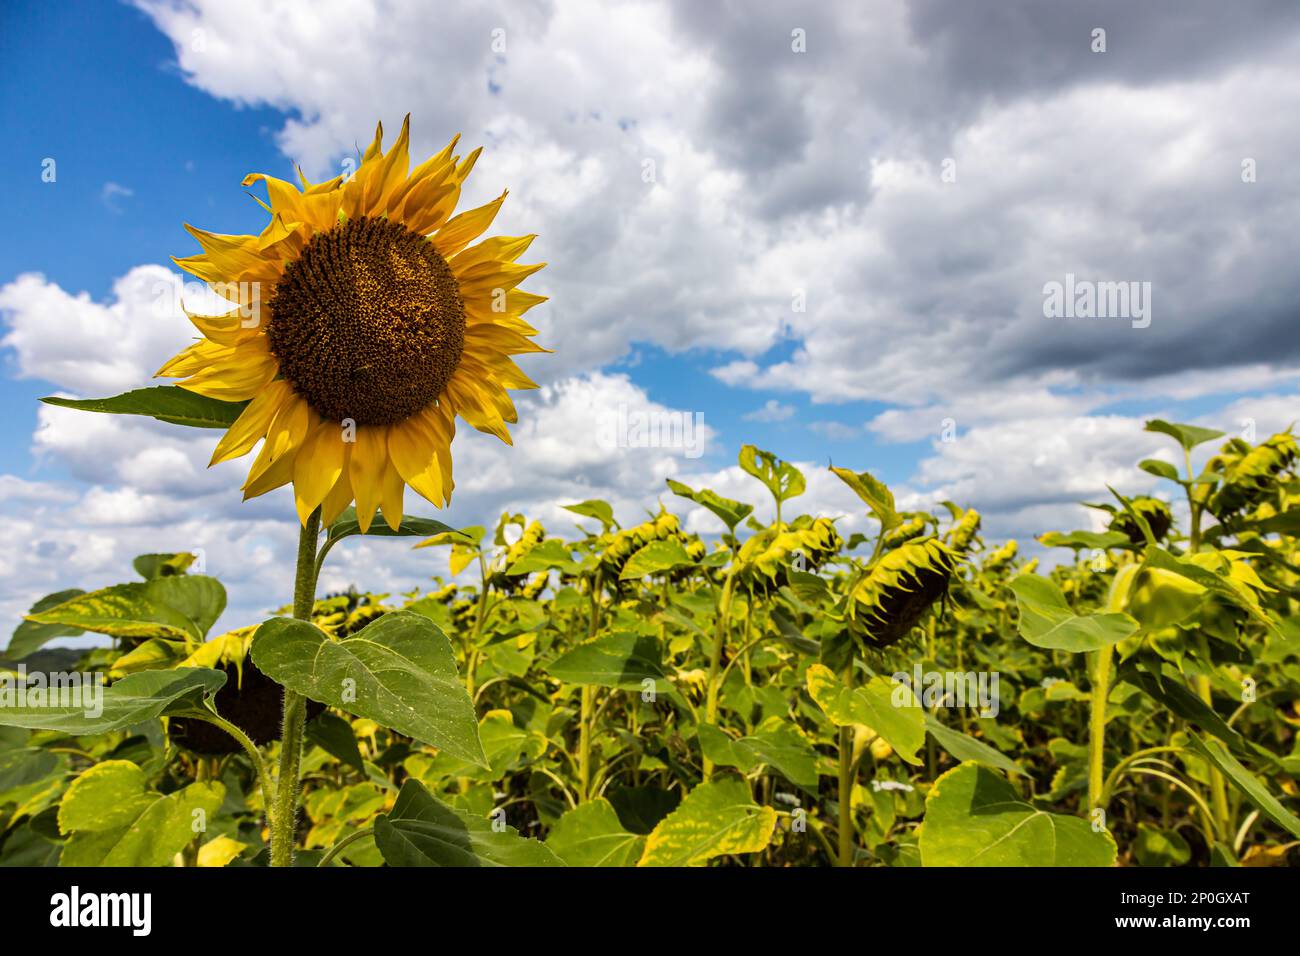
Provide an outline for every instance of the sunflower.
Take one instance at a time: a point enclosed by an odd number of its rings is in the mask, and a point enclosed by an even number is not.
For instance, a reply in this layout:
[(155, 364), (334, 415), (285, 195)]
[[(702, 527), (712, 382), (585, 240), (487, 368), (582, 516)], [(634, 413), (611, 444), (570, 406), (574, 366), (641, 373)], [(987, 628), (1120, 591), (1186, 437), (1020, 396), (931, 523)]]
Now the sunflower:
[(933, 536), (907, 543), (885, 554), (854, 587), (851, 593), (851, 626), (865, 634), (872, 646), (882, 647), (892, 645), (908, 635), (934, 603), (944, 596), (960, 558), (958, 553)]
[(312, 184), (299, 172), (302, 188), (263, 174), (249, 174), (243, 184), (266, 183), (270, 220), (261, 235), (217, 235), (187, 226), (204, 252), (174, 262), (221, 294), (239, 289), (239, 307), (216, 316), (187, 314), (203, 337), (159, 369), (158, 375), (180, 379), (178, 386), (214, 399), (249, 402), (215, 448), (211, 464), (243, 456), (262, 443), (243, 486), (245, 500), (292, 482), (298, 515), (304, 523), (318, 506), (327, 525), (354, 501), (361, 530), (368, 531), (378, 507), (392, 530), (400, 525), (406, 484), (439, 508), (450, 502), (453, 486), (450, 448), (457, 414), (475, 428), (511, 442), (507, 424), (518, 420), (507, 390), (538, 387), (511, 360), (512, 355), (547, 351), (529, 338), (538, 333), (521, 316), (547, 297), (521, 291), (519, 284), (546, 264), (517, 264), (535, 236), (479, 238), (491, 225), (506, 196), (453, 216), (462, 188), (481, 151), (455, 156), (456, 140), (414, 169), (408, 169), (409, 115), (396, 142), (386, 153), (382, 147), (382, 123), (353, 175)]

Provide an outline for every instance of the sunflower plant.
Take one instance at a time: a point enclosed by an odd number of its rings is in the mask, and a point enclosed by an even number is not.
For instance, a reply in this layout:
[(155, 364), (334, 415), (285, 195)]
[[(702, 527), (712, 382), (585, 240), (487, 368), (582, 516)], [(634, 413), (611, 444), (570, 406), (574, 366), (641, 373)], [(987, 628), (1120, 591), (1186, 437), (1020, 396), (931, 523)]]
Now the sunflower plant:
[[(265, 794), (272, 865), (292, 864), (298, 813), (300, 762), (309, 697), (416, 729), (474, 761), (483, 759), (471, 703), (459, 680), (447, 638), (421, 615), (381, 619), (340, 641), (311, 622), (316, 583), (326, 552), (345, 536), (372, 532), (378, 511), (389, 534), (425, 535), (448, 527), (406, 515), (405, 491), (408, 486), (437, 509), (450, 504), (454, 485), (451, 452), (457, 418), (510, 444), (508, 425), (518, 418), (508, 390), (536, 388), (512, 357), (542, 350), (523, 314), (546, 299), (518, 287), (545, 265), (518, 263), (535, 236), (485, 236), (507, 196), (457, 213), (462, 190), (482, 150), (457, 155), (458, 138), (417, 166), (409, 161), (409, 115), (392, 147), (384, 150), (382, 123), (354, 172), (314, 184), (299, 172), (300, 186), (258, 172), (245, 177), (243, 186), (265, 185), (268, 222), (259, 235), (221, 235), (186, 225), (202, 251), (174, 262), (223, 297), (235, 290), (239, 304), (214, 316), (185, 311), (200, 337), (164, 365), (157, 375), (178, 380), (174, 386), (139, 390), (109, 399), (55, 403), (98, 411), (146, 414), (163, 420), (225, 428), (210, 465), (255, 453), (242, 489), (245, 500), (290, 485), (301, 527), (291, 617), (268, 622), (246, 650), (252, 674), (285, 687), (277, 775)], [(184, 720), (208, 721), (233, 734), (268, 781), (257, 743), (218, 714), (222, 692), (188, 708)], [(448, 726), (436, 726), (405, 702), (412, 696), (446, 712)], [(393, 670), (414, 641), (419, 646), (409, 674)]]

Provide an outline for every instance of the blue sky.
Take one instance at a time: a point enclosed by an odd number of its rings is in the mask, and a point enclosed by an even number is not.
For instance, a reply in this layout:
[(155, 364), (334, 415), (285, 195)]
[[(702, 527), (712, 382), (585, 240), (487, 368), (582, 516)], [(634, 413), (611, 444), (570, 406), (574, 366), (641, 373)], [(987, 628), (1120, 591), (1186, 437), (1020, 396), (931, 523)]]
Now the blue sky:
[[(239, 503), (239, 466), (204, 471), (215, 433), (180, 435), (149, 423), (95, 423), (38, 405), (52, 391), (89, 396), (139, 385), (190, 336), (180, 316), (149, 320), (146, 288), (194, 247), (181, 223), (229, 233), (260, 232), (266, 217), (238, 183), (251, 170), (291, 178), (295, 160), (317, 177), (410, 111), (415, 152), (434, 152), (454, 133), (487, 147), (472, 184), (478, 198), (511, 187), (502, 231), (537, 232), (547, 304), (533, 313), (554, 356), (529, 356), (526, 368), (545, 388), (523, 400), (515, 450), (464, 429), (456, 444), (458, 497), (443, 519), (469, 525), (518, 508), (564, 527), (563, 502), (604, 495), (626, 520), (655, 505), (668, 475), (760, 502), (762, 491), (733, 466), (739, 445), (750, 441), (806, 466), (813, 480), (801, 506), (859, 523), (856, 505), (823, 470), (828, 461), (880, 474), (908, 507), (935, 508), (948, 497), (981, 508), (993, 539), (1087, 524), (1077, 501), (1101, 498), (1107, 483), (1149, 491), (1136, 461), (1165, 451), (1140, 425), (1152, 414), (1268, 433), (1299, 416), (1293, 235), (1300, 176), (1290, 165), (1300, 134), (1287, 119), (1300, 103), (1300, 23), (1290, 7), (1259, 0), (1255, 17), (1223, 17), (1214, 3), (1094, 4), (1086, 14), (1037, 0), (1019, 0), (982, 19), (962, 3), (920, 0), (818, 6), (759, 2), (744, 12), (659, 0), (610, 8), (584, 0), (546, 4), (446, 3), (436, 19), (419, 3), (323, 4), (314, 19), (275, 1), (144, 0), (131, 4), (5, 4), (0, 162), (11, 228), (0, 231), (0, 520), (16, 548), (0, 565), (0, 631), (46, 591), (126, 580), (134, 552), (205, 547), (233, 594), (229, 624), (276, 603), (293, 534), (283, 497)], [(1071, 273), (1097, 281), (1152, 281), (1154, 322), (1137, 330), (1125, 319), (1052, 321), (1042, 315), (1042, 285)], [(594, 420), (617, 406), (702, 413), (711, 439), (699, 460), (670, 449), (600, 449)], [(413, 586), (442, 570), (427, 559), (365, 543), (341, 558), (326, 586)], [(1110, 51), (1093, 53), (1087, 40), (1097, 24), (1108, 28)], [(57, 161), (57, 181), (41, 181), (44, 159)], [(1259, 177), (1245, 184), (1240, 165), (1249, 157)]]

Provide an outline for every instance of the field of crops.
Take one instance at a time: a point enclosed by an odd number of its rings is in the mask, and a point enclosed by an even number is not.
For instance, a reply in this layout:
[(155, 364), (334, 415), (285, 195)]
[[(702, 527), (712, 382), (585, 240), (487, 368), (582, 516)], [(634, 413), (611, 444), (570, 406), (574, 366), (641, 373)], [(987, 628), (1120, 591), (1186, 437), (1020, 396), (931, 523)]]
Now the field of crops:
[[(748, 502), (670, 481), (659, 514), (615, 515), (604, 501), (573, 502), (570, 527), (546, 527), (524, 515), (504, 515), (495, 527), (453, 528), (407, 514), (396, 531), (376, 520), (367, 533), (448, 557), (457, 582), (394, 595), (377, 579), (344, 594), (316, 595), (319, 569), (362, 528), (351, 507), (322, 529), (319, 509), (304, 521), (296, 601), (271, 620), (212, 635), (227, 593), (185, 553), (141, 555), (128, 582), (91, 593), (63, 591), (40, 600), (8, 644), (0, 696), (0, 865), (310, 865), (731, 866), (1282, 866), (1298, 859), (1300, 632), (1297, 620), (1300, 501), (1296, 443), (1288, 432), (1254, 443), (1191, 426), (1150, 421), (1152, 451), (1174, 454), (1141, 462), (1169, 494), (1098, 502), (1107, 531), (1050, 531), (1039, 538), (1054, 561), (1025, 560), (1014, 542), (984, 541), (977, 512), (952, 503), (943, 514), (898, 512), (891, 491), (868, 473), (835, 468), (879, 533), (843, 537), (832, 520), (799, 513), (805, 475), (772, 455), (746, 445), (739, 463), (754, 478)], [(685, 533), (682, 515), (702, 506), (730, 530), (709, 540)], [(89, 632), (105, 638), (89, 652), (46, 645), (55, 639)], [(773, 500), (773, 524), (754, 521), (754, 504)]]

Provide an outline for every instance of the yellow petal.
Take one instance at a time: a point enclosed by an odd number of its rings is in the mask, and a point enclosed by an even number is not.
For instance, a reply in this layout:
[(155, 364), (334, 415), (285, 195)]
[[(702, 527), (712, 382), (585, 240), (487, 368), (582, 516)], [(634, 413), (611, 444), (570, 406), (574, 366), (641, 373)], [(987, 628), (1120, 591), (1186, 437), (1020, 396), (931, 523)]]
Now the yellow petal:
[(214, 450), (209, 467), (223, 461), (242, 456), (252, 449), (256, 443), (266, 435), (271, 424), (284, 402), (290, 399), (292, 394), (289, 384), (284, 379), (272, 382), (253, 399), (227, 431)]
[(324, 528), (332, 524), (353, 500), (353, 491), (349, 477), (349, 469), (348, 464), (354, 447), (353, 443), (343, 442), (344, 454), (344, 465), (335, 484), (325, 496), (321, 504), (321, 521)]
[(257, 496), (291, 481), (297, 451), (302, 445), (314, 422), (313, 415), (306, 402), (295, 395), (284, 402), (268, 430), (266, 439), (250, 470), (244, 485), (245, 499)]
[(469, 274), (471, 270), (490, 268), (499, 262), (514, 262), (527, 250), (536, 236), (528, 235), (520, 237), (508, 237), (500, 236), (492, 237), (464, 250), (453, 257), (449, 262), (458, 277)]
[(308, 517), (320, 505), (343, 471), (345, 460), (345, 445), (342, 427), (335, 421), (321, 421), (308, 435), (295, 460), (293, 474), (295, 498), (300, 521), (305, 524)]
[(253, 339), (234, 349), (235, 354), (212, 364), (177, 384), (181, 387), (208, 397), (228, 401), (240, 401), (253, 398), (272, 380), (278, 371), (278, 361), (267, 351), (263, 339)]
[(387, 426), (360, 426), (357, 431), (355, 444), (351, 452), (349, 467), (350, 482), (356, 499), (358, 521), (363, 534), (368, 532), (376, 509), (381, 502), (387, 451)]
[(397, 140), (391, 148), (375, 166), (366, 188), (365, 207), (376, 212), (384, 212), (387, 208), (387, 197), (405, 181), (409, 165), (408, 147), (410, 113), (405, 118)]
[(501, 263), (498, 269), (486, 274), (478, 274), (458, 280), (462, 295), (466, 297), (507, 293), (529, 276), (545, 267), (546, 262), (529, 265), (522, 265), (510, 263)]
[(444, 500), (441, 473), (437, 458), (440, 449), (436, 436), (421, 416), (417, 415), (390, 427), (388, 439), (388, 448), (391, 459), (402, 479), (420, 494), (437, 507), (441, 507)]
[(387, 450), (385, 447), (381, 488), (381, 508), (384, 519), (390, 529), (396, 532), (401, 524), (403, 513), (403, 503), (405, 484), (399, 472), (388, 456)]
[(492, 223), (508, 193), (503, 191), (500, 197), (478, 208), (464, 212), (452, 218), (431, 239), (439, 254), (446, 258), (451, 257), (462, 250), (481, 235)]
[(458, 368), (444, 391), (458, 414), (476, 429), (496, 436), (510, 446), (512, 441), (501, 415), (491, 403), (481, 395), (469, 376), (462, 371), (463, 365)]

